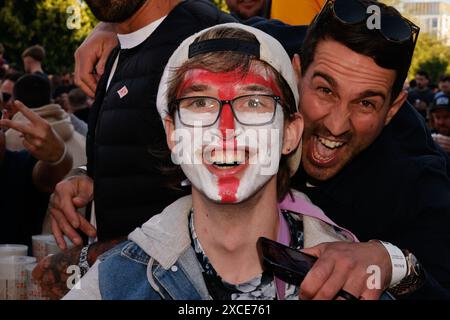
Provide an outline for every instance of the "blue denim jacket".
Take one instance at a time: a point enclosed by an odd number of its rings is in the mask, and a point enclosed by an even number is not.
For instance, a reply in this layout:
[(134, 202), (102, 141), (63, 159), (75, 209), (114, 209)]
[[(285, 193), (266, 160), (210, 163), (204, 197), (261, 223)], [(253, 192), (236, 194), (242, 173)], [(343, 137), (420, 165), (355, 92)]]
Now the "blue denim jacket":
[[(99, 266), (99, 286), (102, 298), (108, 300), (158, 300), (163, 299), (186, 300), (203, 300), (210, 299), (206, 286), (203, 280), (202, 271), (201, 267), (192, 248), (188, 248), (180, 257), (175, 264), (167, 270), (153, 260), (151, 265), (149, 264), (152, 259), (135, 243), (131, 241), (127, 241), (114, 249), (101, 258), (102, 262)], [(153, 279), (155, 283), (151, 284), (149, 279)], [(147, 272), (151, 272), (151, 275), (147, 276)]]
[[(202, 268), (191, 245), (188, 224), (188, 216), (192, 203), (191, 196), (179, 199), (169, 206), (160, 214), (153, 217), (140, 228), (138, 228), (129, 235), (129, 241), (119, 245), (101, 256), (95, 265), (81, 280), (81, 289), (69, 292), (65, 299), (77, 299), (138, 300), (147, 299), (206, 300), (211, 299), (202, 275)], [(305, 247), (310, 247), (322, 242), (333, 241), (350, 241), (342, 233), (337, 231), (335, 227), (318, 219), (304, 215), (303, 220), (304, 241)], [(297, 197), (298, 201), (310, 201), (306, 198)]]

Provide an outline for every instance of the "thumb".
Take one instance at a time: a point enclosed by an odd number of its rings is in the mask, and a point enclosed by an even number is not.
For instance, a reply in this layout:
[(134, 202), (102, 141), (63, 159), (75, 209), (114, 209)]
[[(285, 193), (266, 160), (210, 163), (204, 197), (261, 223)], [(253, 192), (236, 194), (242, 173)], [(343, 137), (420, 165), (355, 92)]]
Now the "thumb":
[(303, 252), (303, 253), (317, 257), (317, 258), (321, 256), (321, 255), (325, 249), (326, 244), (320, 244), (313, 247), (307, 248), (302, 249), (301, 252)]

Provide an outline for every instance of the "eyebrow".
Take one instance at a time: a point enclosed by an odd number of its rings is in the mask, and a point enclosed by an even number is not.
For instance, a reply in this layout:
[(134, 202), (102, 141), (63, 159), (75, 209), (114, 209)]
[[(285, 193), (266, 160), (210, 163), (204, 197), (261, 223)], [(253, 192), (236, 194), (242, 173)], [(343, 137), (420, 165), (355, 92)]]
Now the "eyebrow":
[(338, 87), (337, 82), (330, 76), (324, 73), (319, 71), (315, 71), (312, 78), (313, 79), (317, 77), (321, 77), (322, 78), (326, 81), (333, 87), (335, 88)]
[(267, 92), (272, 92), (272, 89), (265, 86), (260, 85), (256, 84), (251, 84), (253, 85), (246, 85), (242, 87), (238, 88), (241, 90), (256, 92), (260, 91)]
[(373, 97), (378, 96), (382, 98), (383, 99), (383, 103), (386, 99), (386, 95), (384, 92), (376, 90), (372, 90), (368, 89), (370, 90), (365, 90), (365, 91), (361, 93), (357, 99), (358, 100), (369, 97)]
[(186, 88), (182, 88), (184, 89), (179, 93), (183, 95), (183, 96), (191, 93), (200, 92), (208, 90), (210, 87), (207, 85), (197, 84), (193, 84)]

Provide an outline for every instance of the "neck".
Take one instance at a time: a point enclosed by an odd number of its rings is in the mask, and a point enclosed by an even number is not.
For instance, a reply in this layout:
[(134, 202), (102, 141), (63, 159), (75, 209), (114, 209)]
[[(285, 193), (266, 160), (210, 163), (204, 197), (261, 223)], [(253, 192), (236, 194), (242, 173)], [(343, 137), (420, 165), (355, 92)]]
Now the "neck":
[(250, 198), (239, 204), (219, 204), (211, 201), (194, 188), (192, 194), (193, 198), (194, 218), (195, 229), (199, 240), (206, 254), (216, 270), (225, 281), (237, 284), (251, 279), (261, 273), (262, 269), (258, 255), (256, 244), (258, 238), (262, 236), (272, 239), (277, 238), (279, 219), (276, 192), (276, 176), (274, 176), (263, 188)]
[(37, 63), (30, 66), (30, 73), (34, 73), (39, 72), (43, 73), (43, 71), (42, 67), (40, 63)]
[(130, 18), (124, 22), (118, 23), (114, 25), (116, 33), (122, 34), (126, 34), (134, 32), (163, 17), (169, 14), (170, 12), (181, 0), (167, 0), (161, 1), (155, 0), (151, 0), (145, 2), (139, 10)]

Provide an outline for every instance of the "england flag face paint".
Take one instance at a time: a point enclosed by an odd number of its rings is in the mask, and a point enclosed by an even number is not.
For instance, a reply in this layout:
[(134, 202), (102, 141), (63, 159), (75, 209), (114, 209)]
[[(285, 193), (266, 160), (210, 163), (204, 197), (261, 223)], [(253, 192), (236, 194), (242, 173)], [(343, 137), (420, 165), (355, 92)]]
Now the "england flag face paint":
[[(175, 114), (175, 129), (171, 139), (175, 142), (175, 146), (172, 150), (172, 158), (174, 162), (180, 164), (184, 172), (194, 187), (215, 202), (226, 203), (238, 203), (247, 199), (258, 191), (277, 173), (282, 147), (284, 124), (284, 117), (282, 107), (274, 101), (272, 110), (270, 115), (256, 112), (240, 112), (238, 122), (229, 104), (224, 104), (219, 117), (213, 125), (202, 128), (202, 123), (212, 123), (216, 118), (218, 113), (198, 112), (190, 110), (183, 110), (182, 116)], [(271, 95), (280, 96), (280, 91), (277, 86), (271, 71), (258, 64), (253, 64), (247, 75), (243, 77), (239, 70), (225, 73), (215, 73), (202, 69), (194, 69), (187, 72), (178, 94), (178, 98), (193, 97), (212, 97), (221, 100), (232, 100), (239, 96), (250, 95)], [(266, 124), (255, 126), (245, 124), (256, 123), (261, 123), (268, 117), (274, 120)], [(184, 125), (188, 122), (197, 124), (193, 126)]]

